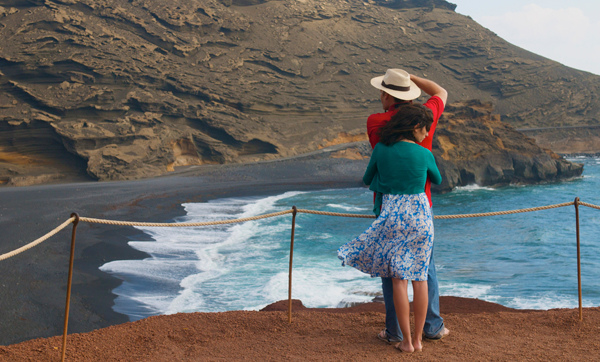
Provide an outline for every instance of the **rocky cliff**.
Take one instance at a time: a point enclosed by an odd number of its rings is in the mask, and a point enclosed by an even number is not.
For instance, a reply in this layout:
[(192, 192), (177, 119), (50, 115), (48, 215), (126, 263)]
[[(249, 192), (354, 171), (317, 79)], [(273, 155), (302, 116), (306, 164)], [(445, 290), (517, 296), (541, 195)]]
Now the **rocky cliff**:
[[(468, 18), (454, 12), (455, 5), (442, 0), (389, 0), (369, 1), (347, 0), (288, 0), (276, 1), (242, 0), (0, 0), (0, 170), (0, 183), (27, 184), (68, 176), (104, 180), (130, 179), (164, 174), (178, 166), (258, 161), (297, 155), (334, 144), (362, 139), (367, 115), (379, 111), (378, 94), (369, 84), (369, 79), (391, 67), (400, 67), (438, 82), (450, 92), (450, 103), (474, 99), (491, 103), (501, 120), (520, 128), (598, 125), (600, 77), (566, 67), (509, 44)], [(466, 151), (465, 161), (477, 153)]]
[(511, 184), (526, 184), (550, 181), (580, 176), (583, 170), (582, 165), (569, 162), (562, 157), (548, 149), (541, 149), (532, 138), (527, 137), (502, 121), (500, 115), (494, 113), (491, 103), (483, 104), (477, 100), (449, 105), (446, 109), (445, 115), (434, 137), (433, 152), (443, 177), (442, 184), (433, 188), (439, 191), (449, 191), (456, 186), (475, 184), (486, 186), (503, 186)]
[[(432, 185), (434, 190), (440, 192), (450, 191), (457, 186), (479, 185), (496, 187), (518, 184), (530, 184), (567, 179), (580, 176), (583, 170), (583, 165), (570, 162), (548, 149), (541, 148), (534, 140), (501, 121), (501, 116), (495, 113), (492, 104), (474, 100), (463, 102), (458, 102), (448, 105), (436, 129), (432, 150), (443, 178), (442, 185)], [(369, 142), (365, 141), (331, 153), (331, 157), (341, 157), (355, 159), (370, 157), (371, 149)]]

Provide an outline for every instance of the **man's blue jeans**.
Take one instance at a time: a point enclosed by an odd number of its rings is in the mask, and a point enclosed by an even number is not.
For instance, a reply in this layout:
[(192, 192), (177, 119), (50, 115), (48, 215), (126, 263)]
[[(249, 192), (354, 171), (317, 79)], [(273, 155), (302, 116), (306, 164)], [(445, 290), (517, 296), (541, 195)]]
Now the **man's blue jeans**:
[[(432, 252), (428, 272), (428, 306), (425, 324), (423, 332), (426, 337), (434, 337), (444, 328), (443, 319), (440, 315), (439, 300), (439, 290), (432, 248)], [(382, 278), (382, 286), (386, 312), (386, 330), (389, 337), (397, 338), (401, 340), (403, 337), (398, 322), (393, 300), (393, 289), (392, 278)]]

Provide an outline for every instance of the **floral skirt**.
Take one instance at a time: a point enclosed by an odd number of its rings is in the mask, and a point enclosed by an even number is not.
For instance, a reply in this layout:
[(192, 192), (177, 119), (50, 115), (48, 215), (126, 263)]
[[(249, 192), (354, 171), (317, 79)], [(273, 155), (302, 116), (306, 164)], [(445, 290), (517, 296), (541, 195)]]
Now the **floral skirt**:
[(342, 260), (342, 264), (351, 266), (374, 277), (391, 277), (407, 280), (426, 281), (433, 243), (434, 231), (431, 211), (427, 197), (425, 193), (406, 195), (383, 195), (383, 202), (380, 216), (375, 220), (369, 228), (355, 239), (345, 244), (338, 249), (338, 258)]

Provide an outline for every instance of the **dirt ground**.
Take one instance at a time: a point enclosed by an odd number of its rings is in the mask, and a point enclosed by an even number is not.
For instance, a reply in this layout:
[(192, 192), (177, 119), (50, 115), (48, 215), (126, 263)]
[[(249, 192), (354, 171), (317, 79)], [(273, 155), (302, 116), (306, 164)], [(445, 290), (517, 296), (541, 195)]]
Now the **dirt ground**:
[[(284, 360), (321, 361), (326, 360), (383, 361), (407, 358), (418, 360), (475, 361), (513, 361), (517, 360), (540, 361), (596, 361), (600, 355), (600, 308), (584, 308), (581, 322), (578, 309), (559, 309), (544, 311), (526, 311), (510, 309), (499, 305), (478, 300), (443, 296), (440, 301), (442, 315), (451, 333), (440, 341), (426, 341), (422, 352), (404, 354), (376, 338), (384, 323), (384, 311), (382, 303), (370, 303), (342, 309), (306, 309), (299, 300), (293, 303), (292, 324), (288, 322), (287, 301), (277, 302), (260, 311), (237, 311), (217, 313), (192, 313), (153, 317), (100, 329), (87, 333), (68, 335), (66, 361), (163, 361), (188, 360), (201, 361), (232, 360), (275, 361)], [(0, 361), (41, 361), (60, 360), (62, 351), (62, 336), (32, 340), (0, 348)]]

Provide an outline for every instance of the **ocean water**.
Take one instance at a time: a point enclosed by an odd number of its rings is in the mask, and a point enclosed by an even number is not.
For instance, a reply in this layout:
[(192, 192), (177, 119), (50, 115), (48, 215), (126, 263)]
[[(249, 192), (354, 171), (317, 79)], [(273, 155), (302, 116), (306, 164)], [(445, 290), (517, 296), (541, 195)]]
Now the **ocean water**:
[[(151, 256), (143, 260), (110, 261), (99, 269), (122, 279), (123, 283), (113, 291), (117, 296), (114, 309), (135, 320), (153, 315), (200, 311), (257, 310), (275, 301), (287, 299), (291, 219), (289, 215), (238, 224), (191, 228), (141, 228), (137, 238), (128, 243)], [(574, 308), (578, 306), (575, 214), (573, 205), (556, 209), (511, 215), (434, 221), (435, 231), (434, 252), (441, 294), (482, 299), (514, 308), (531, 309)], [(336, 253), (338, 247), (364, 231), (373, 220), (305, 214), (299, 213), (296, 220), (292, 298), (302, 300), (307, 307), (337, 307), (370, 301), (381, 292), (380, 279), (371, 277), (350, 267), (342, 267)], [(475, 186), (462, 187), (446, 194), (433, 196), (435, 215), (446, 215), (509, 210), (571, 202), (576, 198), (600, 206), (600, 157), (578, 157), (570, 160), (586, 164), (583, 177), (567, 181), (531, 186), (512, 186), (495, 189)], [(306, 192), (289, 191), (279, 196), (217, 199), (209, 202), (184, 204), (186, 215), (166, 222), (201, 222), (248, 217), (290, 209), (293, 205), (305, 209), (346, 213), (371, 214), (372, 194), (366, 187)], [(600, 306), (600, 210), (580, 207), (583, 306)]]

